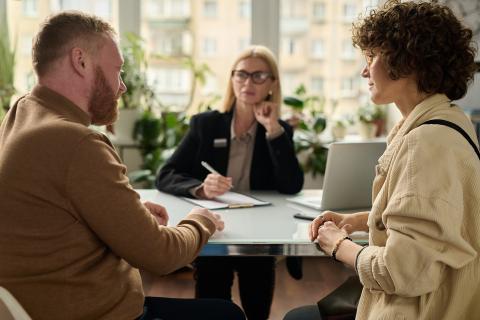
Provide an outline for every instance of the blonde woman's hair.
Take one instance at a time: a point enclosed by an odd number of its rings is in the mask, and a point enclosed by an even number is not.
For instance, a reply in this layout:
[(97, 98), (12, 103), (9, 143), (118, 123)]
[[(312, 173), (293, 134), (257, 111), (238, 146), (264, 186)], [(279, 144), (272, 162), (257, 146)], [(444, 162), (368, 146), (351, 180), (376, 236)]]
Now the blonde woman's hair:
[(272, 88), (271, 93), (271, 97), (270, 101), (278, 104), (279, 109), (282, 101), (281, 90), (278, 67), (276, 60), (273, 54), (267, 47), (259, 45), (254, 45), (249, 47), (239, 55), (233, 64), (229, 74), (228, 83), (222, 106), (221, 105), (220, 112), (227, 112), (231, 110), (235, 102), (236, 98), (233, 89), (231, 77), (231, 73), (236, 67), (240, 61), (250, 58), (258, 58), (264, 61), (268, 66), (275, 82), (275, 84)]

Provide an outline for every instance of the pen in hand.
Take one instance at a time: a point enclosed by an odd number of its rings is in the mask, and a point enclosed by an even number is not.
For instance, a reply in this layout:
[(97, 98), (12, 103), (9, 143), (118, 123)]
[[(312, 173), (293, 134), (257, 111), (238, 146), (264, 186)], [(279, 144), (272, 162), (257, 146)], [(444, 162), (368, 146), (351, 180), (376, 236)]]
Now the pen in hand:
[[(214, 174), (216, 174), (222, 176), (222, 175), (206, 162), (205, 161), (201, 161), (201, 165), (205, 168), (210, 172)], [(230, 188), (233, 188), (233, 184), (232, 185), (231, 183)]]
[(201, 161), (201, 165), (205, 168), (210, 172), (214, 174), (215, 174), (222, 175), (218, 172), (206, 162), (205, 161)]

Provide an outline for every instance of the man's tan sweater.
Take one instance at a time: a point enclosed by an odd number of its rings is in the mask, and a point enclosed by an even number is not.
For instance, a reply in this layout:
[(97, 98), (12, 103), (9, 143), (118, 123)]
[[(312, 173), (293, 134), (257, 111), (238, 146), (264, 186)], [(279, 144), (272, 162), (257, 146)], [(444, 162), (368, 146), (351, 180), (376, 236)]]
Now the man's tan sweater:
[(157, 274), (165, 274), (192, 261), (216, 228), (206, 217), (191, 214), (175, 228), (159, 226), (127, 181), (126, 170), (106, 136), (89, 129), (90, 117), (66, 98), (42, 86), (38, 86), (9, 111), (0, 128), (0, 285), (9, 289), (34, 319), (134, 319), (142, 313), (144, 297), (138, 267)]

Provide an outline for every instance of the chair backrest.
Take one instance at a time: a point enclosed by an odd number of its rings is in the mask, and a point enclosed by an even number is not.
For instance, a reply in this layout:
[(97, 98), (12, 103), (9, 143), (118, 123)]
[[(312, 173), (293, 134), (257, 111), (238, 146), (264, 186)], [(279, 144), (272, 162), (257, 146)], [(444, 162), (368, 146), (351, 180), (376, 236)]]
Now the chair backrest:
[(2, 287), (0, 287), (0, 319), (5, 320), (32, 320), (30, 316), (26, 312), (17, 300), (13, 296), (9, 291)]

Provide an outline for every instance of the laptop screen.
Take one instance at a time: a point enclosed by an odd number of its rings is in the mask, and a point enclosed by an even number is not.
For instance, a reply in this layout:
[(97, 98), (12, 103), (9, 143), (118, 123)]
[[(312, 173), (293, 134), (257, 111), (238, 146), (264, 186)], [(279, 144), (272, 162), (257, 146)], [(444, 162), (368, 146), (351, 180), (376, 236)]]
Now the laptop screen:
[(370, 208), (372, 203), (372, 185), (375, 174), (375, 170), (378, 160), (385, 150), (387, 144), (383, 141), (363, 141), (361, 142), (337, 142), (330, 144), (327, 159), (326, 170), (323, 185), (323, 192), (321, 204), (322, 209), (349, 209)]

